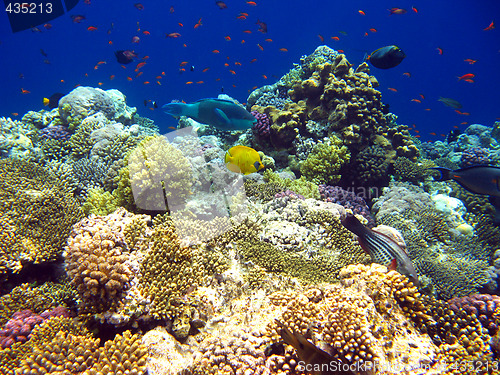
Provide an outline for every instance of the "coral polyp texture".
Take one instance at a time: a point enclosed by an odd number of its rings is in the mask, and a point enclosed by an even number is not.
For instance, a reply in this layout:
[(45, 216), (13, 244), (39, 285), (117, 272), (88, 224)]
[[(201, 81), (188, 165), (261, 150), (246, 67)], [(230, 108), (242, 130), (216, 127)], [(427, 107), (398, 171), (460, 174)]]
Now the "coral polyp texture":
[(70, 193), (65, 185), (40, 165), (30, 162), (11, 159), (1, 159), (0, 164), (0, 172), (3, 177), (0, 183), (0, 225), (3, 229), (0, 235), (0, 273), (10, 272), (18, 272), (27, 264), (38, 264), (54, 260), (61, 255), (64, 244), (73, 224), (82, 218), (83, 212), (77, 199)]

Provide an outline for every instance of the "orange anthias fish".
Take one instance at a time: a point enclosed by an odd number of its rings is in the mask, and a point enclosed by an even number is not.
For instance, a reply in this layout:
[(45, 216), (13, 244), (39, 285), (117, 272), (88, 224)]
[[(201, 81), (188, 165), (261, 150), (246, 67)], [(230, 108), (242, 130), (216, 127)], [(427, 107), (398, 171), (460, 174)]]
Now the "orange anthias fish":
[(475, 77), (475, 75), (471, 73), (467, 73), (469, 74), (465, 74), (459, 77), (457, 77), (459, 81), (460, 80), (464, 80), (471, 79)]
[(173, 32), (175, 33), (172, 33), (166, 34), (166, 37), (169, 38), (177, 38), (181, 36), (181, 34), (179, 33)]
[(90, 26), (86, 29), (89, 31), (96, 31), (97, 29), (98, 28), (94, 26)]
[(390, 13), (390, 15), (395, 14), (399, 14), (399, 15), (407, 13), (408, 12), (404, 9), (402, 8), (398, 8), (395, 7), (388, 9)]
[(487, 27), (482, 30), (486, 31), (491, 30), (495, 28), (495, 25), (493, 20)]
[(472, 65), (473, 63), (474, 65), (477, 61), (478, 60), (470, 59), (464, 59), (464, 61)]
[(202, 18), (200, 18), (196, 24), (194, 26), (195, 29), (201, 26), (202, 24)]

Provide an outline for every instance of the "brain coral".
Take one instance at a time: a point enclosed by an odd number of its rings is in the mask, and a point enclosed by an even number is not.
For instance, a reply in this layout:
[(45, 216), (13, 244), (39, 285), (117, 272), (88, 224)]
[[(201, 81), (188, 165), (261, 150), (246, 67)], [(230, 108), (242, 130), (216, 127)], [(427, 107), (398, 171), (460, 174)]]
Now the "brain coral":
[(0, 182), (0, 226), (5, 229), (0, 235), (0, 272), (12, 271), (18, 272), (25, 263), (40, 263), (54, 260), (62, 252), (62, 248), (73, 224), (83, 216), (78, 200), (68, 191), (67, 187), (54, 177), (44, 168), (36, 164), (19, 160), (5, 159), (0, 161), (0, 173), (3, 177)]

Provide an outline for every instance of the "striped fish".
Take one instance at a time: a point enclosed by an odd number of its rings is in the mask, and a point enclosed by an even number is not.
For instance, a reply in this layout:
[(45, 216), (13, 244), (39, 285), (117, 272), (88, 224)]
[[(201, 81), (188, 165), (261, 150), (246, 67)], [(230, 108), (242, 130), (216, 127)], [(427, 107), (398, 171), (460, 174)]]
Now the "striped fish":
[(416, 271), (406, 251), (389, 237), (383, 234), (372, 230), (363, 225), (353, 214), (348, 214), (342, 221), (343, 226), (350, 231), (358, 236), (358, 241), (361, 247), (371, 256), (373, 261), (386, 266), (393, 270), (397, 270), (402, 274), (406, 275), (414, 285), (419, 286), (419, 283)]

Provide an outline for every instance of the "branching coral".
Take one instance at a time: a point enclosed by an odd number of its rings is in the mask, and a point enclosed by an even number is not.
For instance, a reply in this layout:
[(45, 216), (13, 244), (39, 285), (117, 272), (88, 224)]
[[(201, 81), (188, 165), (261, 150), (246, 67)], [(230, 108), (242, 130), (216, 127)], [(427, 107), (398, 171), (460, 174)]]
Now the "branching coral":
[(84, 219), (75, 225), (69, 238), (65, 254), (66, 270), (74, 285), (77, 289), (83, 302), (85, 310), (105, 310), (120, 298), (122, 293), (128, 288), (132, 273), (130, 269), (127, 249), (122, 231), (113, 225), (113, 215), (107, 217), (96, 217)]
[(350, 152), (338, 137), (332, 136), (325, 142), (316, 144), (307, 158), (300, 166), (300, 172), (309, 180), (317, 184), (334, 184), (339, 181), (341, 177), (339, 173), (342, 166), (348, 163), (350, 159)]
[(186, 157), (164, 137), (159, 136), (145, 138), (128, 156), (128, 165), (125, 170), (120, 171), (120, 182), (115, 196), (121, 197), (129, 204), (145, 210), (151, 210), (164, 211), (182, 204), (191, 193), (192, 175), (191, 165)]
[[(1, 264), (16, 272), (21, 269), (23, 263), (40, 263), (55, 260), (61, 251), (72, 224), (79, 220), (83, 214), (78, 202), (61, 182), (56, 179), (48, 171), (36, 164), (17, 160), (8, 159), (0, 161), (0, 173), (3, 177), (0, 183), (0, 216), (2, 224), (7, 230), (0, 239), (0, 248), (8, 253)], [(10, 243), (9, 248), (4, 247)]]

